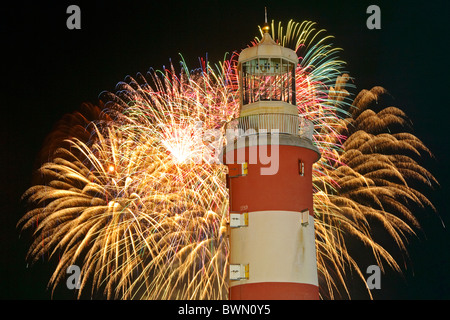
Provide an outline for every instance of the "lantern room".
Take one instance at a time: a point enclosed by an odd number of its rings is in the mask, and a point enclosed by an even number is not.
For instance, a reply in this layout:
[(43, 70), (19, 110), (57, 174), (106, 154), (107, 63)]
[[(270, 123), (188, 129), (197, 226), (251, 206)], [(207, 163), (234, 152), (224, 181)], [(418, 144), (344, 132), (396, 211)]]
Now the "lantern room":
[[(245, 105), (251, 105), (256, 104), (262, 107), (274, 106), (273, 101), (280, 107), (284, 104), (296, 105), (295, 82), (295, 72), (298, 61), (298, 58), (295, 52), (278, 44), (273, 40), (268, 31), (268, 26), (263, 28), (264, 33), (260, 42), (255, 46), (247, 48), (240, 53), (238, 66), (240, 83), (241, 102), (242, 112), (249, 108)], [(280, 112), (283, 110), (269, 110), (272, 112)]]

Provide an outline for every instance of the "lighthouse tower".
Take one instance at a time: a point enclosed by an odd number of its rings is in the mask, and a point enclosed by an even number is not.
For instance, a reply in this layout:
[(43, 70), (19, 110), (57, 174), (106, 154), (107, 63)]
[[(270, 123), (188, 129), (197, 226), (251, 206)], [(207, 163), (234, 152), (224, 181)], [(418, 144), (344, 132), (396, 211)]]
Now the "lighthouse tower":
[(320, 152), (312, 142), (313, 124), (299, 115), (296, 103), (295, 69), (299, 59), (294, 51), (277, 44), (271, 37), (266, 23), (261, 41), (255, 46), (244, 49), (240, 54), (238, 63), (240, 94), (240, 116), (227, 124), (227, 144), (223, 152), (224, 162), (228, 167), (227, 183), (229, 190), (229, 220), (230, 250), (229, 261), (230, 267), (229, 298), (233, 300), (262, 299), (272, 300), (319, 299), (313, 208), (312, 166), (320, 157)]

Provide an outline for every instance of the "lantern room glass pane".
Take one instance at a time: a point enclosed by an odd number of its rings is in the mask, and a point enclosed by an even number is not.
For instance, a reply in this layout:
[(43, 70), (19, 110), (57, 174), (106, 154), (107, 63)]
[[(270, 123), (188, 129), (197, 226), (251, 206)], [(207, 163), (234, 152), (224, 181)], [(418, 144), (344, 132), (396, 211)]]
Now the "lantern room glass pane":
[(283, 101), (288, 103), (295, 104), (295, 65), (289, 61), (279, 58), (258, 58), (242, 63), (241, 79), (242, 101), (244, 105), (258, 101)]

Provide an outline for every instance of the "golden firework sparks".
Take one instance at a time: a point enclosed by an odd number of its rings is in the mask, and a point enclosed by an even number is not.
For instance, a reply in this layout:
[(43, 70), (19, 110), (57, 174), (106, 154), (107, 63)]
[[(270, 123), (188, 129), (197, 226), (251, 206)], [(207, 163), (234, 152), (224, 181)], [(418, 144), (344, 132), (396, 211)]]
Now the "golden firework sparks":
[[(228, 290), (227, 269), (228, 245), (227, 231), (228, 193), (225, 183), (226, 167), (219, 162), (217, 152), (224, 143), (224, 125), (239, 114), (237, 84), (236, 57), (232, 56), (214, 68), (204, 64), (200, 70), (190, 72), (184, 64), (178, 77), (174, 69), (150, 72), (146, 77), (139, 74), (118, 84), (115, 93), (106, 92), (102, 94), (103, 113), (94, 112), (100, 121), (81, 116), (74, 117), (81, 124), (75, 132), (64, 127), (51, 137), (50, 158), (39, 169), (41, 179), (23, 195), (33, 206), (18, 223), (24, 229), (33, 229), (34, 239), (28, 253), (29, 259), (36, 260), (45, 255), (60, 257), (49, 284), (54, 288), (64, 277), (66, 268), (75, 263), (81, 267), (81, 292), (90, 286), (92, 291), (104, 289), (108, 297), (152, 299), (226, 299)], [(419, 227), (411, 206), (433, 206), (426, 197), (410, 185), (411, 180), (433, 185), (437, 181), (416, 159), (430, 152), (412, 133), (400, 131), (408, 122), (401, 109), (390, 107), (376, 112), (370, 108), (371, 103), (386, 92), (381, 87), (363, 91), (351, 102), (349, 91), (349, 76), (343, 72), (345, 63), (338, 58), (339, 49), (332, 47), (329, 37), (312, 22), (297, 23), (291, 20), (286, 27), (272, 23), (273, 38), (297, 51), (301, 59), (296, 72), (297, 100), (299, 113), (314, 123), (314, 141), (321, 153), (321, 159), (314, 164), (313, 181), (317, 257), (321, 296), (334, 298), (337, 294), (349, 294), (346, 284), (347, 271), (352, 270), (364, 281), (364, 276), (347, 245), (352, 241), (363, 243), (382, 268), (384, 263), (396, 270), (401, 269), (389, 251), (376, 241), (371, 231), (371, 220), (380, 222), (399, 248), (406, 251), (405, 238)]]

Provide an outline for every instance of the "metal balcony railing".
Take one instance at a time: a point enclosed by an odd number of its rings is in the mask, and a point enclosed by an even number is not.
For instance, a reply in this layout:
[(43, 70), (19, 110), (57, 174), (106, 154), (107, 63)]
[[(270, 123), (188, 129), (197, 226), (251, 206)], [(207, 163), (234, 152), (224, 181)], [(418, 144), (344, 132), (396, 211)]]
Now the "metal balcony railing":
[(236, 132), (235, 137), (241, 137), (259, 133), (261, 132), (268, 133), (277, 129), (279, 133), (296, 135), (307, 139), (312, 140), (314, 127), (312, 122), (304, 118), (297, 115), (276, 113), (269, 113), (265, 114), (258, 114), (240, 117), (232, 120), (226, 124), (226, 130), (233, 130)]

